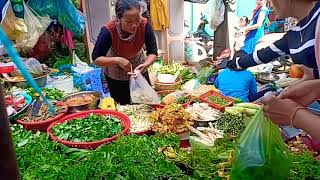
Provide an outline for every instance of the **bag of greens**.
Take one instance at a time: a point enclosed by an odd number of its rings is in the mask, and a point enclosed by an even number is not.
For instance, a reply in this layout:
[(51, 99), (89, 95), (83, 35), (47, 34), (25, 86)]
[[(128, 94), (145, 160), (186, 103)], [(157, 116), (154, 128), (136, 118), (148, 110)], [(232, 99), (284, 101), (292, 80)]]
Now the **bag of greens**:
[(287, 149), (285, 144), (281, 136), (280, 129), (267, 118), (265, 117), (262, 109), (261, 108), (255, 116), (250, 122), (246, 128), (241, 136), (237, 147), (236, 154), (233, 165), (231, 175), (231, 179), (238, 180), (254, 180), (258, 179), (271, 180), (276, 180), (287, 179), (289, 172), (289, 168), (290, 162), (288, 158)]

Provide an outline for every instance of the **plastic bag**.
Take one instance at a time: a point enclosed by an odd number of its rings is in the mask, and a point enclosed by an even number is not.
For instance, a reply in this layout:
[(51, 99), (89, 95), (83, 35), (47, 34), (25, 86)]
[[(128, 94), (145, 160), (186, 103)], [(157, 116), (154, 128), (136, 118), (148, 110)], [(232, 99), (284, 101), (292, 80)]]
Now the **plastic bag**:
[(225, 5), (224, 6), (223, 0), (217, 0), (213, 2), (215, 3), (214, 4), (212, 10), (213, 14), (212, 12), (211, 20), (210, 24), (213, 31), (215, 31), (220, 24), (224, 21)]
[(24, 63), (26, 67), (29, 72), (35, 75), (42, 75), (43, 73), (42, 65), (41, 64), (37, 59), (33, 58), (28, 58), (30, 59), (27, 59)]
[(71, 1), (72, 0), (49, 0), (51, 1), (45, 0), (29, 0), (28, 3), (36, 12), (42, 15), (49, 15), (52, 19), (56, 20), (62, 25), (69, 30), (74, 33), (75, 36), (80, 37), (84, 34), (85, 28), (86, 17), (75, 7)]
[[(27, 4), (23, 2), (24, 8), (24, 19), (13, 17), (12, 14), (13, 12), (11, 6), (8, 6), (7, 12), (5, 17), (4, 18), (3, 22), (5, 31), (8, 33), (11, 40), (15, 40), (16, 42), (16, 47), (24, 50), (28, 50), (34, 47), (39, 39), (39, 38), (45, 31), (51, 22), (52, 21), (48, 16), (46, 17), (42, 17), (36, 14)], [(13, 21), (15, 25), (11, 26), (13, 25), (7, 24), (12, 22)]]
[(149, 84), (145, 78), (140, 74), (139, 73), (137, 77), (134, 77), (136, 78), (131, 77), (130, 82), (130, 89), (131, 99), (132, 103), (136, 103), (155, 104), (160, 104), (161, 102), (160, 97), (156, 92)]
[(237, 150), (237, 154), (233, 165), (231, 175), (231, 179), (240, 180), (254, 180), (258, 179), (271, 180), (277, 180), (286, 179), (289, 173), (290, 162), (288, 158), (287, 149), (285, 144), (282, 138), (278, 127), (272, 123), (269, 119), (264, 116), (262, 108), (250, 122), (244, 131), (240, 138)]

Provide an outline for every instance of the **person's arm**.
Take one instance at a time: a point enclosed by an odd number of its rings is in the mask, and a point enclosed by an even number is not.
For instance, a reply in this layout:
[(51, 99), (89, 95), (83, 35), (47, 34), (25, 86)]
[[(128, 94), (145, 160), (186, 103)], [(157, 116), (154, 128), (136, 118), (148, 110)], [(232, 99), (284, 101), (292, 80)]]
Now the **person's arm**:
[(157, 45), (156, 38), (151, 26), (150, 22), (149, 21), (146, 25), (145, 30), (145, 38), (146, 52), (147, 56), (144, 63), (140, 65), (135, 69), (138, 70), (141, 72), (143, 72), (151, 65), (157, 60), (157, 55), (158, 55), (157, 51), (158, 51)]
[(245, 28), (245, 31), (250, 31), (260, 28), (263, 24), (265, 20), (266, 15), (266, 11), (265, 10), (261, 10), (258, 17), (257, 23), (252, 25)]
[(314, 138), (320, 140), (320, 117), (305, 109), (302, 109), (298, 111), (297, 110), (296, 115), (293, 121), (295, 127), (301, 129), (302, 129), (309, 134)]
[(145, 63), (149, 66), (151, 65), (156, 61), (158, 53), (157, 52), (158, 50), (157, 45), (156, 38), (151, 25), (149, 21), (146, 25), (145, 44), (146, 45), (147, 57), (145, 61)]
[(108, 67), (114, 65), (118, 65), (123, 69), (128, 72), (131, 71), (131, 65), (129, 61), (123, 58), (119, 57), (106, 57), (106, 56), (112, 45), (112, 40), (110, 32), (108, 31), (106, 27), (102, 27), (97, 39), (92, 55), (92, 58), (94, 62), (97, 66), (104, 67)]
[(290, 54), (290, 52), (288, 46), (288, 38), (286, 34), (282, 39), (279, 40), (267, 47), (257, 51), (251, 54), (249, 54), (245, 56), (234, 58), (233, 60), (229, 61), (227, 66), (231, 69), (247, 69), (247, 68), (261, 64), (269, 63), (277, 58), (286, 54)]

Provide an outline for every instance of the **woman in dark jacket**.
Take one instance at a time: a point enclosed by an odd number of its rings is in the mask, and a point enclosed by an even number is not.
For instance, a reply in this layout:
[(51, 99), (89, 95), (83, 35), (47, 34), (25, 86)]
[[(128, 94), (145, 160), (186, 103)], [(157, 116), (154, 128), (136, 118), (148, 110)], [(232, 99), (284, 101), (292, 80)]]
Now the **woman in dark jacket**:
[[(154, 63), (157, 57), (157, 48), (156, 39), (150, 23), (146, 18), (141, 17), (141, 2), (136, 0), (118, 0), (115, 8), (117, 19), (107, 23), (101, 30), (93, 51), (92, 57), (96, 65), (100, 66), (105, 68), (105, 74), (112, 98), (114, 98), (117, 103), (124, 104), (130, 104), (131, 99), (130, 96), (129, 80), (132, 72), (141, 72), (148, 81), (148, 73), (147, 71), (148, 67)], [(146, 47), (146, 57), (143, 48), (144, 44)]]

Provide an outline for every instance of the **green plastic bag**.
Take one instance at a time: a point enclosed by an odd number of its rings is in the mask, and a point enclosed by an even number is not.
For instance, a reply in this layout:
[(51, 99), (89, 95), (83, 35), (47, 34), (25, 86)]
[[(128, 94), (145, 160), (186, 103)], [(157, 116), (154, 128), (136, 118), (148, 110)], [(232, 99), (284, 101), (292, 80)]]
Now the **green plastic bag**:
[(279, 128), (269, 120), (269, 119), (265, 117), (261, 108), (255, 116), (250, 122), (244, 131), (239, 140), (233, 165), (231, 175), (231, 180), (254, 180), (258, 179), (269, 180), (276, 180), (287, 179), (289, 173), (289, 169), (290, 163), (288, 156), (287, 148), (281, 136)]

